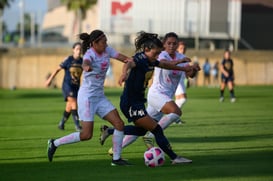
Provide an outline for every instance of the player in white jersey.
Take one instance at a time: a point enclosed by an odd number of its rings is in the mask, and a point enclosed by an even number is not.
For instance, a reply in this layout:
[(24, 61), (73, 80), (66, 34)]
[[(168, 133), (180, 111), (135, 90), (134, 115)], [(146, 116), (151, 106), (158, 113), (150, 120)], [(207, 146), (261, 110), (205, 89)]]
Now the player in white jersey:
[[(147, 111), (150, 116), (157, 121), (160, 126), (164, 129), (174, 122), (179, 121), (182, 114), (181, 110), (174, 101), (173, 98), (178, 84), (182, 75), (183, 71), (162, 69), (163, 68), (155, 67), (153, 79), (153, 83), (149, 89), (147, 97), (148, 103)], [(185, 60), (185, 63), (179, 64), (179, 66), (188, 66), (188, 64), (191, 60), (183, 55), (176, 51), (178, 44), (178, 36), (173, 32), (171, 32), (166, 34), (163, 40), (163, 44), (165, 50), (161, 52), (158, 58), (159, 61), (172, 61)], [(123, 148), (127, 146), (136, 140), (139, 136), (131, 135), (125, 135), (123, 142)], [(143, 137), (146, 145), (149, 148), (153, 146), (152, 140), (153, 136), (150, 132)], [(108, 153), (111, 154), (111, 148)]]
[(116, 109), (110, 101), (105, 97), (104, 90), (104, 84), (106, 73), (110, 63), (110, 58), (114, 58), (124, 63), (132, 60), (124, 55), (119, 53), (111, 47), (107, 45), (107, 39), (104, 33), (100, 30), (93, 30), (90, 34), (84, 33), (80, 34), (80, 39), (84, 41), (82, 42), (83, 58), (83, 81), (78, 94), (78, 108), (79, 118), (82, 122), (82, 132), (75, 132), (66, 136), (56, 139), (50, 139), (48, 142), (48, 158), (51, 163), (54, 153), (59, 146), (62, 145), (74, 143), (91, 139), (93, 135), (94, 119), (95, 114), (112, 124), (115, 128), (112, 141), (114, 153), (113, 155), (112, 166), (121, 165), (129, 165), (129, 163), (121, 158), (122, 145), (122, 141), (124, 134), (124, 123), (121, 119)]
[[(175, 103), (179, 106), (177, 107), (182, 108), (183, 106), (186, 102), (187, 101), (186, 86), (187, 85), (189, 84), (188, 78), (187, 78), (185, 73), (183, 71), (178, 85), (175, 94)], [(186, 44), (182, 41), (181, 40), (178, 42), (178, 46), (177, 51), (180, 53), (185, 55), (186, 51)], [(182, 123), (181, 119), (175, 124), (180, 124)]]

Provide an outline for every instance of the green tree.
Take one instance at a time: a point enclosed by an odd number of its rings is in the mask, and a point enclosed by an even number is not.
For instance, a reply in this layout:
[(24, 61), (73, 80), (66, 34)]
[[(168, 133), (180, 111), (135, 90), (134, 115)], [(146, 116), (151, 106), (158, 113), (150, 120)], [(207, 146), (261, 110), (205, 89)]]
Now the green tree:
[(91, 7), (97, 3), (97, 0), (61, 0), (62, 4), (66, 5), (67, 9), (70, 11), (74, 11), (75, 15), (74, 25), (77, 24), (78, 24), (78, 34), (81, 33), (82, 22), (86, 17), (87, 12)]
[(3, 12), (5, 8), (10, 6), (10, 4), (14, 1), (12, 0), (0, 0), (0, 18), (1, 16), (0, 23), (0, 45), (2, 45), (3, 30), (3, 23), (2, 18), (3, 20), (2, 16), (3, 18)]
[[(24, 29), (25, 33), (29, 33), (31, 30), (31, 22), (32, 24), (31, 14), (27, 13), (25, 13), (24, 16)], [(20, 22), (18, 22), (16, 26), (16, 30), (19, 31), (20, 31)], [(35, 29), (36, 31), (39, 27), (39, 26), (35, 21)]]

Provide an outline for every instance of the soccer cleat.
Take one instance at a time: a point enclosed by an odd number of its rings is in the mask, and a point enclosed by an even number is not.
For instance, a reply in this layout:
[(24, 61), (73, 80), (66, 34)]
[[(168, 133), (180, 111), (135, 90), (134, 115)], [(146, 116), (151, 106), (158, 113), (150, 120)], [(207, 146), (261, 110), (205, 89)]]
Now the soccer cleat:
[(173, 122), (173, 124), (184, 124), (185, 122), (180, 119), (176, 120), (178, 121)]
[(112, 146), (108, 151), (109, 156), (113, 157), (113, 151)]
[(186, 158), (180, 157), (182, 156), (178, 156), (173, 160), (171, 160), (171, 163), (174, 164), (185, 164), (192, 163), (192, 160)]
[(100, 144), (103, 145), (105, 141), (110, 135), (108, 132), (108, 129), (109, 127), (105, 125), (102, 125), (100, 129), (100, 132), (101, 130), (99, 141), (100, 139)]
[(58, 127), (60, 130), (64, 130), (64, 124), (59, 124)]
[(50, 139), (49, 141), (48, 139), (48, 149), (47, 147), (48, 157), (49, 161), (52, 162), (54, 154), (57, 148), (54, 144), (54, 139)]
[(125, 160), (121, 158), (117, 160), (112, 160), (111, 165), (112, 166), (129, 166), (133, 164), (131, 164)]
[(232, 103), (236, 102), (236, 98), (234, 97), (230, 99), (231, 104)]
[(223, 102), (224, 101), (224, 97), (220, 97), (219, 100), (219, 102)]
[(152, 133), (148, 132), (143, 136), (143, 140), (145, 145), (148, 149), (154, 147), (153, 136), (150, 136), (150, 134)]

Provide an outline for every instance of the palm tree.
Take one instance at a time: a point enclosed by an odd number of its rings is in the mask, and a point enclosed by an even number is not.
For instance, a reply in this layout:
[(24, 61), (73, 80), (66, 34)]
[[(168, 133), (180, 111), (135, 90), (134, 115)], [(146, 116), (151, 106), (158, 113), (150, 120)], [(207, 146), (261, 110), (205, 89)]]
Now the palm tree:
[(61, 0), (62, 3), (66, 6), (68, 10), (76, 12), (75, 13), (75, 17), (74, 24), (77, 24), (78, 22), (78, 35), (81, 32), (82, 22), (86, 17), (87, 12), (91, 7), (97, 3), (97, 0)]
[(3, 12), (5, 8), (10, 6), (10, 3), (14, 0), (0, 0), (0, 19), (1, 17), (0, 22), (0, 47), (2, 44), (3, 28), (3, 23), (2, 18), (3, 20), (2, 16), (3, 18)]

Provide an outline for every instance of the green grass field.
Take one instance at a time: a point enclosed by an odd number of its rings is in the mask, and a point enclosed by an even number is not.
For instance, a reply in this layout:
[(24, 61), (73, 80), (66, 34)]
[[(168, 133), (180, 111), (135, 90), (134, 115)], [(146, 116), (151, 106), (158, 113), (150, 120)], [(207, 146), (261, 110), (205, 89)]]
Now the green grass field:
[[(107, 140), (104, 146), (99, 145), (99, 127), (106, 122), (96, 117), (94, 136), (92, 140), (76, 144), (61, 146), (56, 152), (52, 163), (48, 162), (46, 153), (47, 139), (63, 136), (74, 131), (74, 125), (71, 117), (67, 123), (65, 131), (57, 130), (57, 124), (61, 118), (65, 103), (63, 101), (61, 90), (0, 90), (0, 181), (15, 180), (41, 181), (45, 180), (64, 181), (71, 180), (136, 181), (145, 180), (165, 181), (198, 180), (206, 181), (217, 180), (225, 180), (266, 181), (273, 180), (273, 86), (240, 86), (235, 89), (237, 97), (237, 103), (229, 103), (228, 94), (226, 90), (226, 100), (222, 103), (218, 102), (219, 88), (188, 88), (188, 101), (183, 110), (182, 119), (187, 123), (180, 125), (171, 125), (165, 132), (176, 152), (181, 155), (192, 159), (194, 163), (187, 165), (171, 165), (168, 157), (163, 167), (149, 168), (144, 165), (143, 156), (145, 149), (141, 138), (123, 150), (123, 157), (128, 159), (135, 166), (127, 167), (110, 167), (110, 158), (107, 154), (107, 150), (111, 147), (111, 139)], [(107, 88), (105, 93), (118, 108), (121, 89), (111, 89)]]

